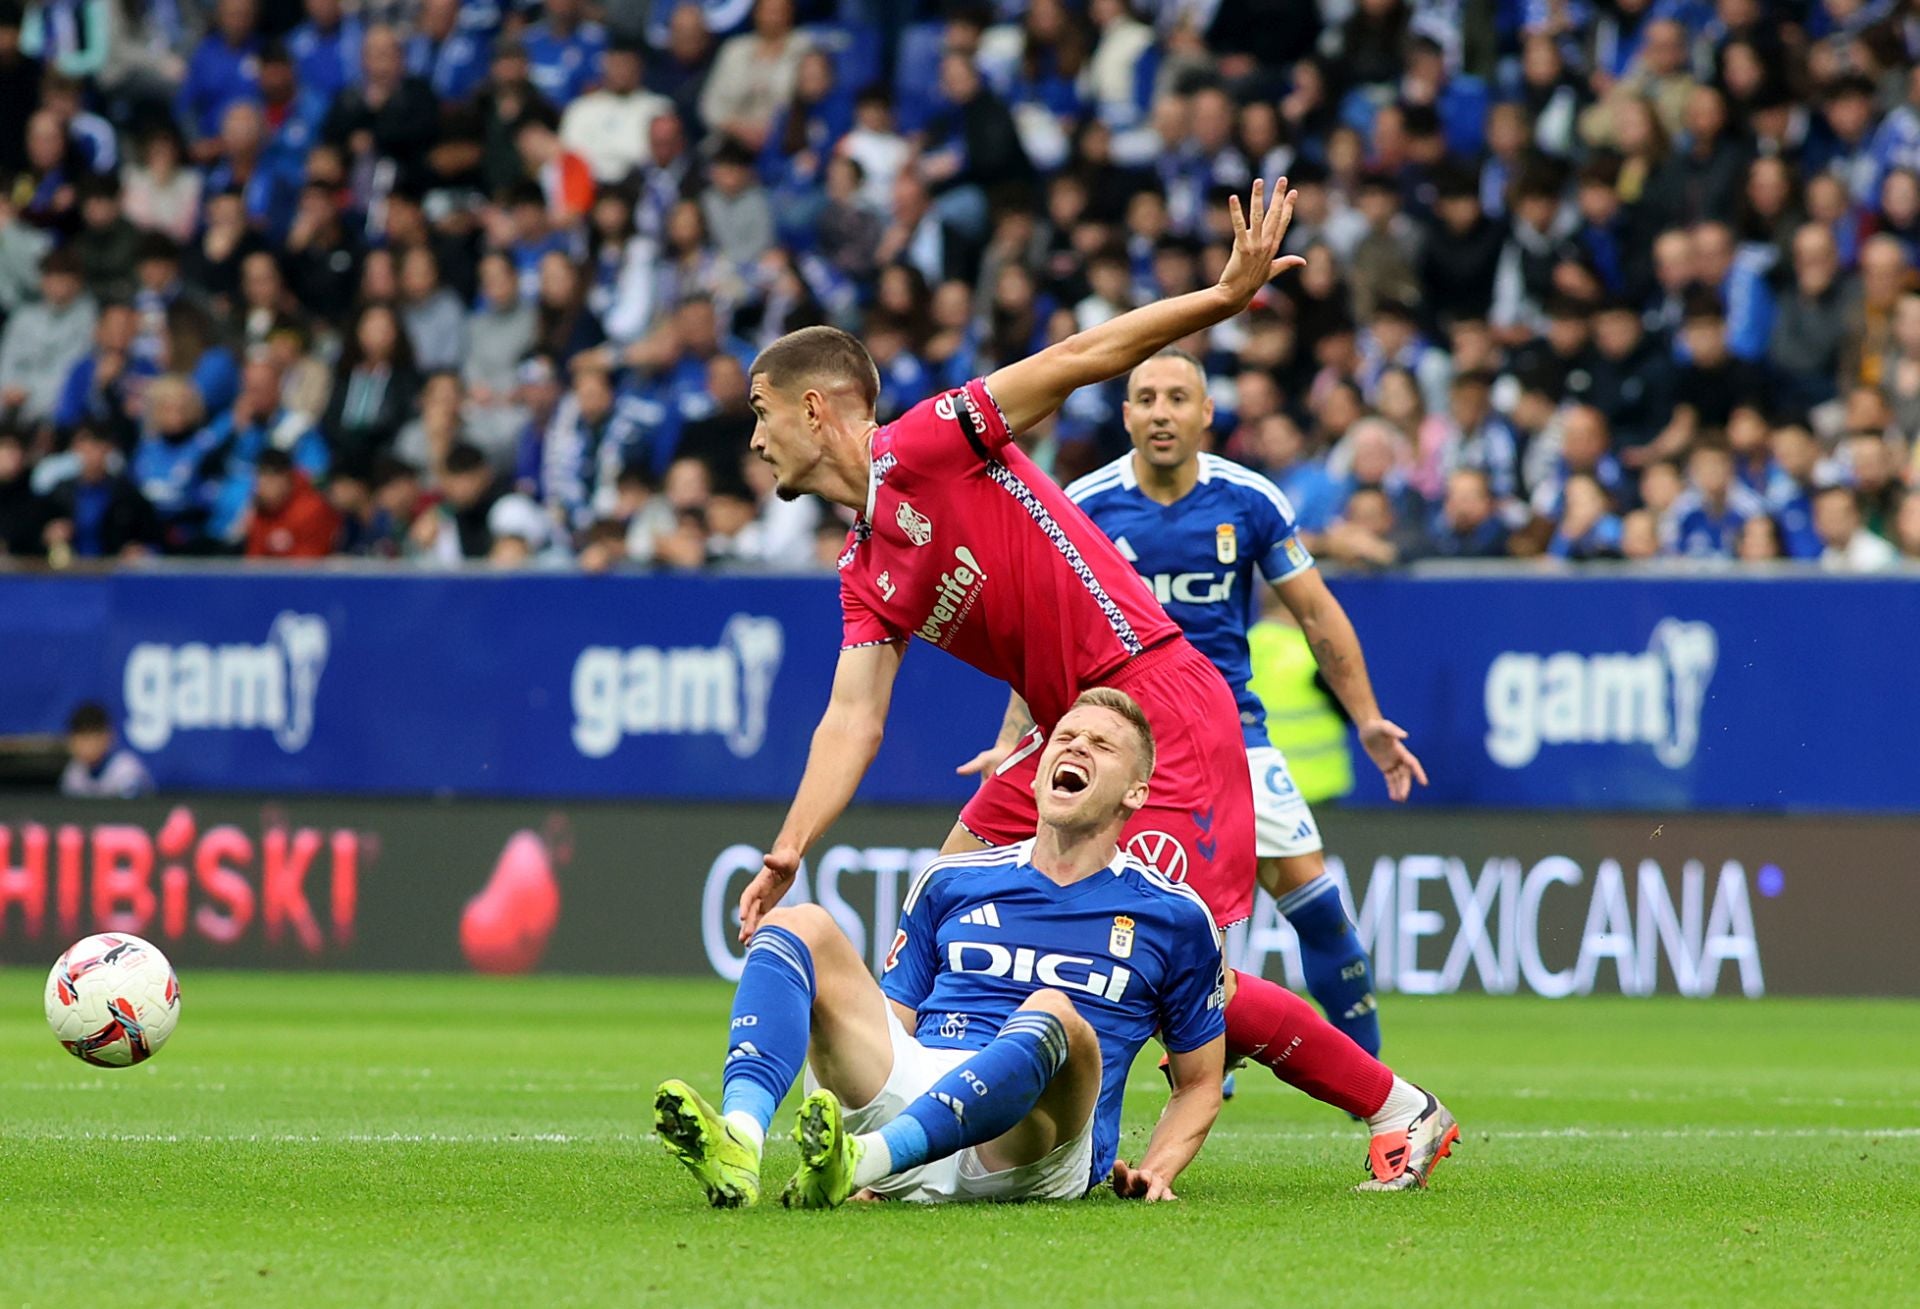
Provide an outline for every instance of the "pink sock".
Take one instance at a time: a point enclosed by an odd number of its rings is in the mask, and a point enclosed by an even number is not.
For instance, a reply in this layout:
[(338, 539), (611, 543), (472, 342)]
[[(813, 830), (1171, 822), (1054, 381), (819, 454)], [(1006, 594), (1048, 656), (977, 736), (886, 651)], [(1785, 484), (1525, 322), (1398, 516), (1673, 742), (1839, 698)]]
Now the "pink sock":
[(1394, 1073), (1325, 1020), (1310, 1003), (1284, 987), (1260, 977), (1237, 972), (1237, 989), (1226, 1010), (1228, 1058), (1247, 1057), (1268, 1067), (1282, 1081), (1321, 1101), (1363, 1118), (1371, 1118), (1383, 1107), (1394, 1083)]

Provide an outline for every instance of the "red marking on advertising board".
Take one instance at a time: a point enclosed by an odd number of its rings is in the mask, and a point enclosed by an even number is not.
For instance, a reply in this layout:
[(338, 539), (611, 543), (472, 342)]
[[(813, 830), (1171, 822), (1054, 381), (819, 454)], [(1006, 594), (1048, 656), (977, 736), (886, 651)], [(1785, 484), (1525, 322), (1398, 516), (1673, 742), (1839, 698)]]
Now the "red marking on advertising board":
[(369, 853), (361, 832), (293, 826), (273, 815), (257, 836), (229, 823), (202, 830), (191, 806), (174, 807), (156, 830), (128, 823), (0, 825), (0, 939), (42, 939), (51, 927), (63, 939), (85, 930), (128, 933), (165, 941), (196, 937), (220, 945), (236, 945), (256, 931), (268, 944), (286, 944), (302, 955), (315, 956), (346, 947), (354, 938), (359, 902), (359, 876)]

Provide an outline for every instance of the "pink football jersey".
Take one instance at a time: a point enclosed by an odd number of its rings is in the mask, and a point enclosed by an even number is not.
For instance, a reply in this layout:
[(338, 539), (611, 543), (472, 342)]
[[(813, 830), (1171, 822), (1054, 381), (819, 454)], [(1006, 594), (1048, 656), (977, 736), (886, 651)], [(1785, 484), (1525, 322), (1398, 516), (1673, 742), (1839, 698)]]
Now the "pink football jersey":
[(1027, 701), (1037, 722), (1050, 728), (1082, 690), (1097, 684), (1131, 658), (1180, 634), (1140, 577), (1100, 530), (1013, 443), (1002, 413), (979, 379), (926, 401), (875, 433), (867, 507), (850, 534), (839, 563), (846, 647), (921, 638), (1009, 685)]

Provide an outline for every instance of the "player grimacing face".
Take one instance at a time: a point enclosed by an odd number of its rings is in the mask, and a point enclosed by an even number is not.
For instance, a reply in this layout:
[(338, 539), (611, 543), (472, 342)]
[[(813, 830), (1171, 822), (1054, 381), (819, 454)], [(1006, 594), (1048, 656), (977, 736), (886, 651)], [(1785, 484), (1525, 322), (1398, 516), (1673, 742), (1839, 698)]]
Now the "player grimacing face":
[(764, 373), (755, 373), (751, 379), (749, 402), (757, 419), (749, 447), (774, 470), (776, 495), (791, 502), (808, 490), (807, 480), (824, 456), (826, 443), (807, 413), (810, 394), (815, 403), (823, 403), (816, 391), (789, 397), (772, 387)]
[(1124, 819), (1139, 809), (1147, 799), (1147, 779), (1142, 775), (1139, 739), (1132, 725), (1114, 711), (1091, 704), (1074, 708), (1059, 720), (1043, 752), (1034, 783), (1038, 814), (1042, 823), (1058, 828), (1081, 831)]
[(1195, 459), (1214, 416), (1214, 407), (1196, 367), (1179, 358), (1152, 358), (1138, 366), (1129, 377), (1122, 418), (1134, 448), (1148, 466), (1164, 469), (1178, 468)]

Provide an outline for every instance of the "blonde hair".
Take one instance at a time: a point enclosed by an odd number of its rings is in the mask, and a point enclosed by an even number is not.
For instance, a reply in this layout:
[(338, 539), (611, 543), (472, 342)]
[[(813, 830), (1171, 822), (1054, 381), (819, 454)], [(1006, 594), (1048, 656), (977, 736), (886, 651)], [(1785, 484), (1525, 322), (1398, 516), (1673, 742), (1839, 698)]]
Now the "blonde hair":
[(1135, 700), (1124, 692), (1110, 687), (1096, 687), (1081, 693), (1074, 702), (1072, 708), (1086, 706), (1103, 708), (1117, 715), (1129, 723), (1136, 733), (1141, 765), (1141, 779), (1150, 778), (1154, 770), (1156, 750), (1152, 729), (1144, 712)]

